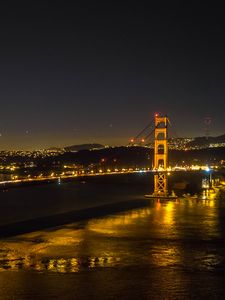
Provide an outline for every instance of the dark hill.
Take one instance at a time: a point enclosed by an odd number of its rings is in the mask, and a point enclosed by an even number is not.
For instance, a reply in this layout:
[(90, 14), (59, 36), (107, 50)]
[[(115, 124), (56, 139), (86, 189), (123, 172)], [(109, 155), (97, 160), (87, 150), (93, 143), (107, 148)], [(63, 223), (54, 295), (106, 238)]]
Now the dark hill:
[(220, 136), (214, 137), (197, 137), (186, 146), (190, 147), (207, 147), (211, 144), (218, 144), (225, 143), (225, 134)]
[[(153, 163), (154, 150), (144, 147), (139, 147), (120, 147), (106, 148), (93, 151), (85, 150), (77, 152), (67, 152), (63, 154), (53, 158), (47, 158), (46, 161), (57, 160), (62, 164), (74, 164), (86, 166), (90, 166), (92, 164), (107, 168), (125, 168), (129, 167), (133, 168), (138, 167), (152, 167)], [(201, 165), (218, 163), (223, 160), (225, 160), (225, 147), (220, 147), (216, 148), (212, 148), (193, 150), (169, 150), (169, 161), (171, 166), (180, 165), (186, 165), (197, 164)]]
[(75, 152), (83, 150), (87, 150), (100, 149), (104, 148), (104, 146), (100, 144), (94, 143), (92, 144), (86, 144), (76, 145), (68, 146), (64, 148), (66, 150), (64, 151)]

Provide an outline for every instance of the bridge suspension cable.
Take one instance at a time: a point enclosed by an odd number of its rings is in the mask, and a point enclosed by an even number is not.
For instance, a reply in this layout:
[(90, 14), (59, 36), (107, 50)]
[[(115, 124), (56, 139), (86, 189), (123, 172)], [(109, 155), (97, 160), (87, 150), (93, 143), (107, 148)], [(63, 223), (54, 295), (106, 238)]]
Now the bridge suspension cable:
[[(135, 137), (131, 139), (129, 144), (132, 144), (136, 142), (137, 140), (138, 139), (145, 133), (147, 129), (151, 128), (154, 124), (154, 120), (150, 120), (152, 121), (148, 123)], [(142, 139), (144, 143), (144, 141), (146, 139)]]

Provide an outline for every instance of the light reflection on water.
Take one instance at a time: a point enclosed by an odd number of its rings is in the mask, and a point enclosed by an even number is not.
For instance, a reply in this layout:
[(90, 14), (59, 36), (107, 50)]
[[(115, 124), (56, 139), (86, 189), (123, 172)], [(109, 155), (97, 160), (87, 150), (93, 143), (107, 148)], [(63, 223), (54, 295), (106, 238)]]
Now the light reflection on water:
[(225, 294), (224, 280), (225, 276), (225, 208), (223, 201), (203, 201), (185, 199), (174, 201), (161, 201), (150, 200), (148, 207), (132, 210), (118, 214), (60, 227), (27, 234), (0, 241), (0, 281), (1, 299), (49, 299), (138, 299), (223, 299)]
[(169, 202), (152, 201), (148, 207), (93, 220), (79, 224), (72, 224), (51, 230), (36, 232), (8, 239), (0, 242), (0, 271), (10, 271), (29, 270), (41, 272), (49, 272), (70, 273), (99, 268), (121, 267), (133, 265), (145, 264), (157, 267), (169, 266), (193, 269), (211, 269), (221, 263), (222, 259), (220, 254), (214, 252), (210, 254), (210, 249), (204, 246), (206, 242), (221, 238), (218, 223), (218, 208), (213, 201), (208, 201), (178, 200)]

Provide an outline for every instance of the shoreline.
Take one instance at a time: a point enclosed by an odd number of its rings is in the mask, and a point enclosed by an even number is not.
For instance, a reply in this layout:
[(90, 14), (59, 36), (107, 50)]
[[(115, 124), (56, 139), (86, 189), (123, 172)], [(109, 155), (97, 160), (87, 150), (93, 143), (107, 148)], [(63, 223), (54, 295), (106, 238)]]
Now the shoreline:
[[(151, 170), (143, 170), (135, 171), (137, 170), (130, 171), (132, 170), (126, 170), (128, 171), (119, 172), (115, 172), (95, 173), (91, 173), (81, 174), (71, 175), (53, 176), (37, 178), (26, 178), (16, 179), (12, 180), (0, 181), (0, 190), (6, 190), (9, 188), (28, 186), (47, 184), (56, 183), (60, 184), (62, 182), (70, 182), (76, 179), (92, 177), (119, 175), (137, 174), (141, 174), (150, 173), (154, 174), (155, 172)], [(179, 170), (169, 171), (169, 175), (174, 174), (182, 173), (187, 174), (193, 173), (196, 174), (200, 174), (204, 171), (202, 170), (185, 170), (187, 171)]]

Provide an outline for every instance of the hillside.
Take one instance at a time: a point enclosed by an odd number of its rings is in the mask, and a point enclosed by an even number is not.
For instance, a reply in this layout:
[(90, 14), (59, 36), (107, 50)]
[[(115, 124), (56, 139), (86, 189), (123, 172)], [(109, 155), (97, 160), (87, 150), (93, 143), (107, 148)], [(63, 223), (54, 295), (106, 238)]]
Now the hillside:
[(99, 144), (95, 143), (91, 143), (93, 144), (84, 144), (76, 145), (68, 146), (64, 148), (65, 150), (66, 151), (71, 152), (75, 152), (83, 150), (87, 150), (100, 149), (104, 148), (104, 145)]
[(225, 143), (225, 134), (215, 137), (197, 137), (192, 141), (187, 144), (188, 147), (209, 147), (210, 145), (214, 145), (218, 144), (219, 145)]

